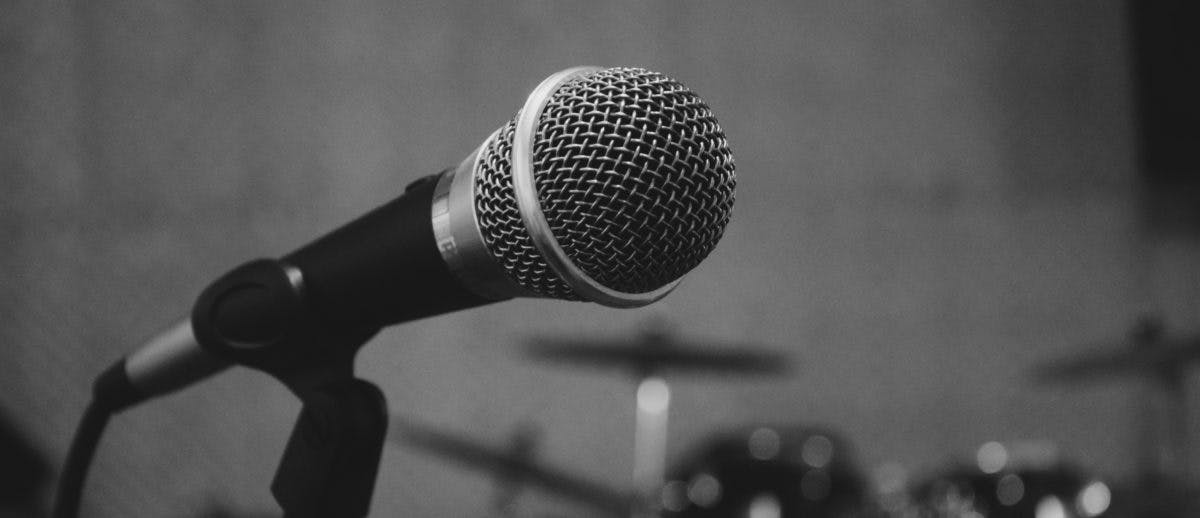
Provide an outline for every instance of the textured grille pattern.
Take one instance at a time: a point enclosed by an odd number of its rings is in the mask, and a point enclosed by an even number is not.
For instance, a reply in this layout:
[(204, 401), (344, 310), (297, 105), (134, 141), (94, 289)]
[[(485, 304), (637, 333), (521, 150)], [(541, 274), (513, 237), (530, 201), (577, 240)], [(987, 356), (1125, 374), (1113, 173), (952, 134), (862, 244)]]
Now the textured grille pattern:
[(501, 264), (511, 278), (523, 287), (546, 296), (563, 299), (579, 300), (572, 289), (551, 270), (530, 238), (518, 211), (512, 180), (510, 162), (513, 137), (516, 121), (516, 117), (502, 127), (481, 153), (476, 174), (475, 201), (478, 221), (488, 249)]
[[(641, 69), (612, 68), (581, 76), (561, 86), (552, 96), (538, 122), (533, 150), (534, 174), (541, 206), (558, 242), (573, 262), (601, 284), (626, 293), (645, 293), (677, 279), (698, 264), (716, 246), (730, 217), (734, 198), (735, 176), (732, 156), (723, 133), (710, 109), (694, 92), (663, 75)], [(477, 179), (476, 203), (482, 232), (489, 248), (516, 282), (541, 294), (561, 298), (576, 298), (571, 289), (552, 272), (527, 235), (513, 196), (509, 159), (514, 124), (511, 120), (485, 149)]]

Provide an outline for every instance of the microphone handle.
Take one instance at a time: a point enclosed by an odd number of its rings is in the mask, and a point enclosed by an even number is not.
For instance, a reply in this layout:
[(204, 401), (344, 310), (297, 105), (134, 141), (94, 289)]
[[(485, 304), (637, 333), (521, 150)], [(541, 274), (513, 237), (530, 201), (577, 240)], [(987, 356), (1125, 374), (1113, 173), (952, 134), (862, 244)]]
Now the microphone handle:
[[(354, 328), (376, 328), (503, 300), (482, 297), (464, 287), (449, 270), (436, 245), (432, 220), (432, 207), (438, 174), (412, 182), (402, 195), (283, 257), (280, 263), (300, 276), (290, 281), (300, 287), (305, 313), (329, 324)], [(110, 368), (113, 374), (105, 378), (121, 382), (101, 384), (118, 388), (107, 391), (121, 394), (122, 407), (182, 388), (228, 368), (230, 361), (213, 353), (213, 348), (226, 345), (197, 338), (196, 307), (191, 315), (155, 336)], [(212, 316), (203, 320), (201, 336), (218, 343), (225, 337), (273, 336), (279, 332), (277, 315), (290, 312), (284, 299), (259, 297), (252, 289), (239, 292), (238, 272), (263, 261), (256, 261), (238, 267), (211, 284), (196, 302), (201, 314)]]
[(402, 195), (282, 258), (282, 262), (295, 267), (302, 273), (306, 301), (321, 315), (341, 322), (372, 325), (381, 327), (490, 303), (497, 300), (482, 297), (466, 288), (448, 268), (437, 246), (431, 218), (434, 193), (439, 175), (431, 175), (411, 183)]

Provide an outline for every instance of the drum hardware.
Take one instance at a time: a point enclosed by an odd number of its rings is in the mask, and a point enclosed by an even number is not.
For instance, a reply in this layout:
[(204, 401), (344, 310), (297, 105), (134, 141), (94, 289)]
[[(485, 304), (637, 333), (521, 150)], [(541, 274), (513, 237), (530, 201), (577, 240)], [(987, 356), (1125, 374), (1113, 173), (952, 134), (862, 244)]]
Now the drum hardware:
[(536, 487), (587, 506), (607, 516), (627, 518), (634, 500), (631, 494), (587, 479), (571, 472), (539, 463), (532, 458), (533, 436), (526, 432), (518, 432), (510, 449), (492, 447), (467, 437), (421, 425), (398, 416), (392, 416), (393, 426), (389, 437), (395, 443), (422, 451), (467, 467), (495, 474), (502, 483), (494, 504), (502, 507), (501, 512), (510, 512), (517, 488), (526, 485)]
[[(1139, 431), (1138, 443), (1135, 447), (1140, 465), (1138, 469), (1143, 484), (1151, 486), (1190, 481), (1188, 466), (1190, 450), (1187, 427), (1186, 374), (1200, 359), (1200, 337), (1166, 338), (1161, 320), (1151, 316), (1142, 316), (1132, 328), (1127, 339), (1114, 344), (1105, 344), (1090, 347), (1088, 351), (1043, 363), (1032, 370), (1032, 379), (1040, 385), (1069, 384), (1134, 377), (1146, 381), (1145, 397), (1138, 406), (1135, 423)], [(1160, 406), (1162, 413), (1155, 411)]]
[(601, 339), (559, 338), (541, 338), (532, 340), (527, 352), (530, 357), (539, 360), (585, 367), (616, 368), (629, 373), (636, 383), (633, 482), (642, 502), (634, 516), (653, 517), (661, 510), (659, 491), (663, 487), (666, 463), (668, 419), (671, 395), (670, 387), (663, 375), (668, 372), (740, 376), (785, 374), (789, 369), (788, 358), (780, 353), (739, 344), (713, 343), (698, 345), (695, 341), (679, 339), (660, 322), (651, 322), (636, 336)]

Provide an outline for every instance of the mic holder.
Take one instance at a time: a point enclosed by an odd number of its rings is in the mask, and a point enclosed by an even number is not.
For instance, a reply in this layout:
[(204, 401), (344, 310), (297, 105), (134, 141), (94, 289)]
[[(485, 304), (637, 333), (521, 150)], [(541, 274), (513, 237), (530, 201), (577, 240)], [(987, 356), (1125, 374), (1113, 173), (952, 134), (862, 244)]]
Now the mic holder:
[(380, 330), (380, 326), (333, 316), (335, 312), (322, 310), (306, 297), (307, 289), (299, 270), (279, 260), (259, 259), (237, 267), (203, 290), (192, 311), (192, 325), (198, 343), (213, 355), (265, 372), (283, 383), (303, 404), (271, 486), (272, 493), (288, 518), (331, 516), (362, 517), (368, 514), (387, 428), (387, 405), (383, 394), (375, 385), (354, 376), (354, 359), (358, 350)]

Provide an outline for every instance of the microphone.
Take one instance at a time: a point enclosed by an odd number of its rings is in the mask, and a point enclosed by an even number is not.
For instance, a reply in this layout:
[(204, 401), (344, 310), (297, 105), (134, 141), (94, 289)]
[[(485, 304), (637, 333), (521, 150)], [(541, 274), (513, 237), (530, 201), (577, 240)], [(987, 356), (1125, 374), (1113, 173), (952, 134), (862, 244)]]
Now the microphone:
[(154, 337), (114, 366), (97, 381), (97, 391), (122, 392), (123, 407), (188, 386), (233, 364), (213, 343), (249, 350), (276, 341), (299, 305), (329, 325), (362, 330), (366, 338), (385, 326), (518, 297), (535, 297), (593, 302), (612, 307), (638, 307), (664, 297), (715, 248), (730, 218), (736, 181), (734, 163), (726, 138), (711, 110), (698, 95), (673, 79), (645, 69), (580, 67), (557, 72), (536, 87), (516, 116), (498, 129), (456, 167), (411, 183), (399, 197), (280, 259), (249, 262), (210, 285), (200, 297), (190, 317)]

